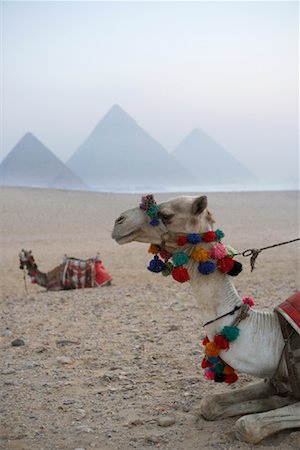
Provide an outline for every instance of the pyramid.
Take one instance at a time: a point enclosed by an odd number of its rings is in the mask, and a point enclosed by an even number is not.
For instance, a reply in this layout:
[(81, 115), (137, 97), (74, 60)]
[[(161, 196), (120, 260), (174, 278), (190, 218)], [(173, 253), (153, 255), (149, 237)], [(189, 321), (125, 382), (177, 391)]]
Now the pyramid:
[(172, 153), (176, 160), (194, 175), (198, 179), (198, 184), (221, 185), (230, 185), (239, 184), (248, 185), (256, 182), (256, 177), (239, 161), (231, 154), (203, 131), (199, 129), (195, 129), (180, 143)]
[(103, 188), (110, 189), (140, 189), (145, 190), (187, 186), (195, 184), (195, 180), (188, 170), (184, 169), (165, 149), (146, 132), (118, 105), (114, 105), (108, 112), (88, 137), (67, 162), (68, 166), (93, 188), (99, 189)]
[(0, 165), (0, 184), (8, 186), (24, 186), (50, 188), (73, 189), (85, 190), (89, 187), (31, 133), (27, 133), (23, 137), (10, 152), (5, 158)]

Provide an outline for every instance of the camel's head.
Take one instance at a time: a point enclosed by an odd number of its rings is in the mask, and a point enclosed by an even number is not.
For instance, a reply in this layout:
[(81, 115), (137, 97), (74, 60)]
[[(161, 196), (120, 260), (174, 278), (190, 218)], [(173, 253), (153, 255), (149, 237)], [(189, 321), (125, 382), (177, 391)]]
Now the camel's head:
[(27, 251), (23, 249), (22, 249), (20, 253), (19, 254), (20, 268), (23, 269), (24, 267), (25, 266), (31, 263), (34, 263), (34, 258), (33, 258), (31, 250)]
[(169, 235), (173, 233), (202, 233), (212, 229), (213, 220), (207, 208), (207, 196), (181, 196), (169, 200), (158, 205), (156, 217), (156, 224), (154, 225), (146, 210), (143, 207), (143, 201), (141, 206), (122, 213), (116, 221), (113, 229), (112, 236), (119, 244), (123, 244), (134, 241), (149, 243), (160, 244), (168, 239)]

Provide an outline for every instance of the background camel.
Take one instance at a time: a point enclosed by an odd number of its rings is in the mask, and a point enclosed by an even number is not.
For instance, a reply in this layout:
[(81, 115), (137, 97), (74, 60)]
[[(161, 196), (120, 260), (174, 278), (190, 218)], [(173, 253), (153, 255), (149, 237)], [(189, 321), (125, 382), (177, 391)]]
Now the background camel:
[(44, 287), (50, 291), (54, 291), (103, 286), (111, 283), (111, 277), (105, 268), (101, 260), (97, 257), (86, 260), (82, 260), (75, 258), (69, 258), (65, 255), (64, 262), (45, 274), (39, 270), (31, 251), (22, 250), (19, 255), (20, 265), (20, 269), (27, 269), (28, 274), (31, 278), (32, 282)]
[[(231, 416), (249, 414), (241, 417), (235, 424), (235, 433), (238, 438), (249, 443), (256, 443), (268, 436), (283, 429), (300, 427), (300, 403), (297, 399), (290, 381), (286, 365), (280, 363), (284, 347), (284, 342), (278, 318), (274, 312), (250, 310), (246, 318), (239, 323), (240, 336), (230, 344), (230, 348), (221, 351), (220, 356), (225, 363), (237, 371), (253, 375), (266, 380), (233, 392), (208, 396), (202, 400), (201, 409), (202, 414), (208, 421)], [(198, 197), (182, 196), (163, 203), (156, 207), (154, 202), (150, 207), (143, 202), (141, 206), (122, 213), (115, 223), (112, 236), (120, 245), (134, 241), (156, 244), (160, 253), (168, 253), (174, 256), (178, 250), (178, 235), (203, 234), (213, 230), (213, 219), (207, 208), (207, 200), (205, 196)], [(202, 313), (202, 321), (206, 323), (205, 329), (210, 343), (224, 327), (229, 326), (241, 319), (239, 311), (243, 303), (232, 283), (230, 277), (218, 270), (212, 272), (208, 276), (199, 272), (199, 263), (189, 257), (185, 266)], [(180, 250), (189, 255), (200, 246), (205, 251), (210, 252), (213, 247), (212, 242), (191, 243), (187, 242)]]

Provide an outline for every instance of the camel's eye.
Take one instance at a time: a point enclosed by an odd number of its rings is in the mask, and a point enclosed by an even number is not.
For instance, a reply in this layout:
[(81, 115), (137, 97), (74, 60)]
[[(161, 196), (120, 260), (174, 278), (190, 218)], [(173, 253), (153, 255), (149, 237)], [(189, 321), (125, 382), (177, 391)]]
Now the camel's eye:
[(170, 213), (159, 212), (159, 214), (158, 215), (161, 220), (162, 218), (162, 221), (166, 224), (172, 223), (171, 222), (171, 221), (174, 216), (174, 214)]

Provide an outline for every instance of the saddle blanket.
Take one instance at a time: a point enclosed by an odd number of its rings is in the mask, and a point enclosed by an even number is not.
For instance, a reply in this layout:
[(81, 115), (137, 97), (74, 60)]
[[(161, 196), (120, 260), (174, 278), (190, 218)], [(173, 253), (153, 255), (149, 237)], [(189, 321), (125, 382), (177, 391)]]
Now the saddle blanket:
[(71, 289), (90, 288), (104, 285), (112, 279), (111, 275), (107, 271), (101, 260), (97, 258), (93, 258), (86, 260), (82, 260), (75, 258), (71, 258), (65, 257), (65, 266), (63, 274), (63, 283), (64, 287)]
[(289, 377), (289, 382), (291, 386), (293, 395), (300, 399), (300, 292), (297, 292), (284, 302), (275, 308), (275, 312), (277, 313), (280, 324), (283, 337), (285, 341), (284, 355)]

